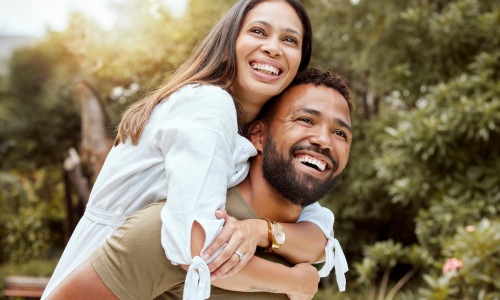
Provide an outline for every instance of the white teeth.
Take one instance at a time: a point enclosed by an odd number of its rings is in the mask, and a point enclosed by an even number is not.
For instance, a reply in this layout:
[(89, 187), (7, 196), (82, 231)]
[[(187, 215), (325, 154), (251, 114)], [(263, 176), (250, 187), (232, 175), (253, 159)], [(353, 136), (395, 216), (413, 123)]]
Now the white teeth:
[(297, 158), (299, 162), (304, 163), (308, 163), (316, 166), (321, 172), (325, 170), (326, 168), (326, 163), (324, 162), (308, 156), (301, 156)]
[(254, 70), (266, 71), (271, 73), (276, 76), (279, 74), (279, 69), (275, 67), (270, 65), (257, 63), (254, 63), (251, 65)]

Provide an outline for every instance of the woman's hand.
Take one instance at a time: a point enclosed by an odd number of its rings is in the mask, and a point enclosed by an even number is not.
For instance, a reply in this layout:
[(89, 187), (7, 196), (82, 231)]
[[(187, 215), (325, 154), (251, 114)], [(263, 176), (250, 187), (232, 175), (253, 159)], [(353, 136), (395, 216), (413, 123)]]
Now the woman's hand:
[(208, 264), (212, 278), (224, 278), (232, 275), (241, 270), (254, 255), (257, 247), (262, 240), (263, 236), (267, 239), (267, 229), (265, 221), (257, 219), (251, 219), (240, 221), (228, 215), (225, 210), (218, 210), (215, 216), (219, 219), (225, 219), (225, 223), (223, 229), (207, 249), (203, 252), (203, 259), (207, 260), (222, 247), (222, 251)]
[(318, 290), (318, 286), (320, 279), (317, 269), (311, 265), (307, 263), (298, 264), (291, 268), (292, 272), (292, 278), (296, 278), (296, 284), (293, 285), (294, 289), (290, 291), (287, 295), (291, 300), (311, 300)]

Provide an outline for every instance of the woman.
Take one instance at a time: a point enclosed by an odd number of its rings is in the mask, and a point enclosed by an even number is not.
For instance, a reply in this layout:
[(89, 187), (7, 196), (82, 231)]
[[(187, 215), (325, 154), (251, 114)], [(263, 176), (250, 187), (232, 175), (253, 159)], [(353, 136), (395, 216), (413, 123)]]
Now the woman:
[[(302, 5), (297, 0), (243, 0), (237, 2), (206, 36), (191, 56), (158, 91), (129, 108), (122, 118), (114, 148), (110, 152), (95, 184), (84, 216), (75, 230), (44, 294), (43, 299), (76, 267), (82, 262), (130, 215), (146, 205), (162, 199), (168, 199), (162, 213), (163, 225), (161, 239), (167, 258), (174, 263), (188, 265), (194, 262), (201, 267), (208, 268), (199, 256), (191, 257), (189, 236), (201, 232), (205, 235), (204, 250), (200, 255), (205, 261), (216, 252), (208, 246), (221, 230), (224, 220), (215, 218), (215, 211), (224, 207), (227, 188), (238, 184), (248, 173), (248, 158), (256, 153), (254, 147), (237, 132), (253, 119), (265, 102), (282, 91), (291, 81), (299, 69), (303, 69), (308, 65), (311, 53), (312, 34), (309, 19)], [(287, 242), (299, 241), (296, 253), (290, 253), (291, 258), (310, 253), (322, 258), (328, 236), (326, 275), (334, 264), (327, 261), (333, 246), (331, 232), (333, 217), (330, 211), (318, 206), (308, 207), (303, 219), (317, 224), (306, 236), (297, 236), (292, 232), (287, 232)], [(222, 252), (212, 262), (212, 269), (219, 267), (236, 272), (244, 266), (255, 252), (255, 243), (243, 238), (250, 235), (249, 226), (239, 226), (240, 234), (232, 234)], [(253, 220), (252, 226), (268, 226), (264, 220)], [(197, 271), (190, 267), (187, 278), (196, 277)], [(236, 259), (236, 252), (245, 254), (242, 259)], [(303, 226), (310, 226), (310, 222), (301, 222)]]

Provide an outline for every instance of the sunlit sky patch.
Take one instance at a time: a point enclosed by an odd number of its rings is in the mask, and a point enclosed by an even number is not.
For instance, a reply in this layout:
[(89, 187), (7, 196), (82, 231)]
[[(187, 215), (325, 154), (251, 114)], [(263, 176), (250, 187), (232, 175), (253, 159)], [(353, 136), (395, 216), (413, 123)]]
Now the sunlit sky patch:
[[(109, 7), (109, 3), (113, 1), (127, 1), (125, 0), (40, 0), (0, 0), (0, 35), (15, 35), (40, 37), (46, 33), (47, 28), (57, 31), (64, 30), (67, 26), (69, 16), (72, 11), (78, 11), (99, 23), (104, 29), (108, 29), (112, 27), (117, 18), (116, 14)], [(181, 15), (187, 6), (187, 0), (160, 0), (172, 13), (172, 15), (177, 16)]]

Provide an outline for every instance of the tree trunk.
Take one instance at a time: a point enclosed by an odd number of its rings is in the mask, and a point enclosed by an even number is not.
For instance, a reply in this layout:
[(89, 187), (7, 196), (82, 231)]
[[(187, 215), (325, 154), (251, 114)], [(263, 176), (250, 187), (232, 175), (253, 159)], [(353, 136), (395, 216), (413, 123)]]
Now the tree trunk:
[(88, 169), (90, 173), (90, 180), (94, 182), (112, 145), (112, 140), (109, 136), (109, 122), (107, 113), (97, 92), (87, 81), (80, 81), (77, 85), (77, 90), (81, 108), (82, 132), (82, 138), (80, 148), (81, 157), (84, 164), (88, 165)]

